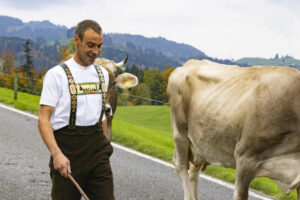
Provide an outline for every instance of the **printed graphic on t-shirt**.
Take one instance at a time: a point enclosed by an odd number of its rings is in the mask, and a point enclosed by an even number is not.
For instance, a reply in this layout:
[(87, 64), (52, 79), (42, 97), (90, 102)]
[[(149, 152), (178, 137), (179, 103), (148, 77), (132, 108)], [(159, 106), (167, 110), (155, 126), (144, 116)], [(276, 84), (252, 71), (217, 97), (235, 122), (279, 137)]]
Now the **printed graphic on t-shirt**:
[(88, 94), (97, 94), (102, 93), (102, 88), (101, 90), (99, 82), (95, 82), (91, 83), (77, 83), (76, 85), (77, 91), (77, 95)]

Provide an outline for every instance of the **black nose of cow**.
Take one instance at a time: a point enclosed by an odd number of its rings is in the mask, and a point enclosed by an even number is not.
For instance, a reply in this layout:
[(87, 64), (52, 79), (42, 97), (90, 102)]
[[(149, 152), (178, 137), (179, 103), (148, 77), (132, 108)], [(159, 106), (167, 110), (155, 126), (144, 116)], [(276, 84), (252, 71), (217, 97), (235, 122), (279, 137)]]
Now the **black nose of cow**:
[(107, 117), (112, 118), (113, 118), (113, 115), (111, 106), (108, 104), (106, 104), (105, 109), (105, 113)]

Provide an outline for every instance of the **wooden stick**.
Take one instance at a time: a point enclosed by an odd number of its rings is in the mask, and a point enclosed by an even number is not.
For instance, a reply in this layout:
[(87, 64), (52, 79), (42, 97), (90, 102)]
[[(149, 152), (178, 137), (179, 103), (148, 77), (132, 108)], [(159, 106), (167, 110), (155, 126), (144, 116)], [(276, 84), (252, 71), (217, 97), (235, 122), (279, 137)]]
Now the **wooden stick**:
[(75, 186), (79, 191), (81, 195), (86, 199), (84, 200), (89, 200), (89, 199), (82, 189), (72, 176), (72, 175), (68, 173), (68, 176), (69, 178)]

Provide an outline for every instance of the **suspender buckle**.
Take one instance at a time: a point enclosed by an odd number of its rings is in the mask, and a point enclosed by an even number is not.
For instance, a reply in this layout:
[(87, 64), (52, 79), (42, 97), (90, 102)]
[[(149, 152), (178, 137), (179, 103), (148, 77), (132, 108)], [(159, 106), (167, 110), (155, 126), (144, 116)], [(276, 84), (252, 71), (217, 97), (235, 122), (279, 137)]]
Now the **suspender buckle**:
[(75, 124), (71, 124), (73, 125), (68, 125), (68, 128), (71, 129), (75, 129)]

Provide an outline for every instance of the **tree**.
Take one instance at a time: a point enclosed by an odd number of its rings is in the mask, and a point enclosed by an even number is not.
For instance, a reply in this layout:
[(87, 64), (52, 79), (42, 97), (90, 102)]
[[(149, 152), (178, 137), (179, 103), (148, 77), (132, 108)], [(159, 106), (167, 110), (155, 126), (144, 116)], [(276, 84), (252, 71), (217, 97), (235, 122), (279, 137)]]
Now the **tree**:
[(2, 61), (3, 59), (2, 65), (3, 69), (3, 73), (7, 74), (11, 74), (14, 66), (14, 64), (16, 61), (14, 58), (14, 56), (11, 50), (5, 46), (1, 55)]
[(40, 37), (37, 37), (35, 41), (36, 41), (38, 45), (44, 45), (48, 42), (47, 41), (44, 37), (38, 36)]
[(0, 59), (0, 72), (3, 71), (4, 60), (1, 58)]
[[(161, 101), (163, 100), (163, 96), (162, 98), (164, 88), (163, 87), (162, 80), (163, 80), (160, 72), (158, 68), (153, 68), (155, 69), (145, 69), (144, 72), (144, 81), (147, 85), (149, 88), (151, 92), (151, 98), (157, 100)], [(152, 104), (156, 104), (156, 102), (152, 102)]]
[(76, 44), (74, 40), (75, 39), (71, 39), (69, 43), (69, 48), (71, 49), (71, 53), (74, 54), (76, 50)]
[(27, 39), (23, 45), (24, 49), (25, 56), (25, 60), (26, 60), (24, 65), (21, 66), (22, 69), (25, 74), (26, 77), (29, 78), (33, 78), (33, 75), (32, 70), (34, 69), (33, 58), (32, 53), (31, 55), (31, 51), (32, 41), (28, 39)]
[(58, 56), (60, 61), (64, 61), (70, 58), (71, 55), (75, 53), (76, 49), (76, 45), (74, 39), (71, 39), (68, 45), (69, 46), (60, 46), (59, 49), (59, 54)]
[(161, 73), (162, 77), (163, 91), (162, 100), (165, 102), (169, 101), (168, 100), (167, 94), (167, 90), (168, 80), (170, 75), (174, 70), (174, 68), (172, 67), (165, 67), (163, 72)]
[[(23, 82), (22, 82), (20, 78), (19, 81), (20, 87), (22, 91), (31, 93), (32, 94), (38, 94), (41, 88), (36, 79), (38, 76), (34, 68), (34, 63), (32, 54), (31, 49), (32, 45), (32, 41), (28, 39), (27, 39), (23, 45), (24, 49), (25, 57), (25, 64), (21, 66), (21, 69), (25, 78)], [(21, 85), (23, 84), (23, 88), (21, 88)]]
[[(142, 83), (138, 85), (136, 93), (136, 96), (140, 96), (146, 98), (151, 98), (151, 91), (147, 85), (148, 84)], [(151, 104), (151, 101), (146, 99), (140, 98), (136, 98), (134, 102), (135, 105), (147, 105)]]
[(64, 61), (68, 59), (71, 54), (71, 52), (69, 48), (65, 46), (60, 46), (59, 49), (59, 53), (58, 58), (60, 61)]
[(143, 78), (144, 74), (143, 75), (143, 70), (140, 70), (138, 66), (134, 64), (130, 67), (126, 67), (126, 70), (125, 71), (129, 73), (134, 74), (136, 76), (137, 76), (139, 83), (143, 82)]

